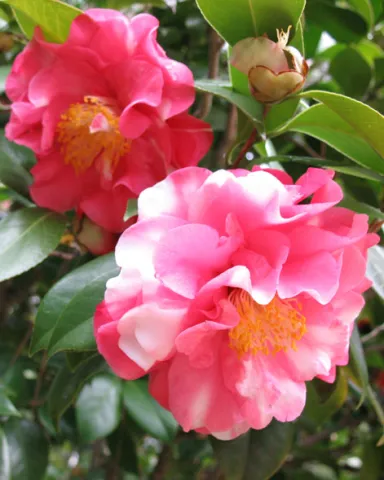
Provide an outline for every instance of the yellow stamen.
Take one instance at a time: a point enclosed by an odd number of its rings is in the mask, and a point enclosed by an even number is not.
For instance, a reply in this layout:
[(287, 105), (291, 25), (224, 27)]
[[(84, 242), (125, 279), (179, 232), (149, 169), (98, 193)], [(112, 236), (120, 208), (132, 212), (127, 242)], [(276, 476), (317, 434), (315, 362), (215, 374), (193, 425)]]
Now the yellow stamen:
[(297, 350), (296, 342), (302, 338), (306, 331), (306, 319), (300, 311), (302, 308), (301, 304), (295, 299), (280, 300), (276, 295), (268, 305), (258, 305), (247, 292), (241, 289), (235, 289), (229, 294), (229, 299), (236, 308), (240, 316), (240, 320), (237, 326), (233, 328), (229, 331), (229, 341), (230, 347), (238, 352), (239, 356), (249, 353), (254, 355), (260, 352), (266, 355), (280, 351), (286, 351), (290, 348)]
[(290, 31), (292, 27), (291, 25), (290, 25), (285, 33), (283, 29), (280, 30), (276, 29), (277, 35), (278, 43), (281, 48), (285, 48), (288, 43), (289, 39)]
[[(119, 118), (112, 108), (104, 103), (102, 99), (94, 97), (84, 97), (84, 103), (72, 104), (66, 112), (62, 114), (61, 119), (57, 126), (57, 137), (65, 163), (73, 166), (77, 174), (83, 173), (97, 160), (97, 167), (107, 178), (111, 177), (121, 157), (129, 151), (130, 142), (124, 138), (119, 129)], [(91, 128), (96, 116), (102, 120), (102, 128), (98, 129)]]

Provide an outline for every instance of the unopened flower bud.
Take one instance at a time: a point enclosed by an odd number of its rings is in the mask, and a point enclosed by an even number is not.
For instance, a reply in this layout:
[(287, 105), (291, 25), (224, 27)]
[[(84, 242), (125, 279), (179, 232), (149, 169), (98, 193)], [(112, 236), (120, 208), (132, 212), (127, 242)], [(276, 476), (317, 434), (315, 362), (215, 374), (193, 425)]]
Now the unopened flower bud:
[(114, 250), (118, 238), (117, 234), (108, 231), (93, 222), (87, 217), (83, 217), (82, 219), (76, 218), (74, 225), (74, 230), (76, 233), (76, 238), (81, 245), (95, 255), (102, 255), (110, 252)]
[(308, 70), (307, 63), (299, 51), (293, 47), (287, 47), (290, 27), (287, 32), (282, 31), (277, 31), (278, 41), (274, 42), (266, 36), (254, 38), (247, 38), (239, 42), (234, 46), (231, 60), (231, 64), (241, 72), (248, 76), (250, 90), (255, 99), (263, 103), (270, 104), (279, 102), (302, 88), (304, 84)]

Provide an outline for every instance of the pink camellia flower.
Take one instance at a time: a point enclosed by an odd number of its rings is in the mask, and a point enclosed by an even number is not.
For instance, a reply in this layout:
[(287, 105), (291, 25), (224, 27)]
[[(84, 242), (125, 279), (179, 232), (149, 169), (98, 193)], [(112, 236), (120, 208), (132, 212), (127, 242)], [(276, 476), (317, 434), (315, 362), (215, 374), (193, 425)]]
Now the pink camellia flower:
[(250, 428), (263, 429), (274, 418), (282, 422), (294, 420), (302, 413), (306, 398), (305, 382), (317, 377), (329, 382), (334, 382), (336, 366), (347, 364), (349, 342), (354, 322), (364, 303), (362, 293), (369, 285), (365, 275), (368, 248), (377, 242), (378, 236), (367, 233), (368, 217), (334, 205), (342, 199), (342, 189), (332, 180), (334, 172), (311, 168), (295, 183), (283, 171), (259, 169), (210, 172), (206, 169), (190, 167), (173, 173), (165, 180), (139, 195), (139, 221), (124, 232), (116, 247), (116, 260), (121, 269), (120, 275), (108, 282), (104, 301), (97, 309), (94, 327), (99, 350), (117, 375), (129, 380), (150, 373), (150, 391), (160, 404), (171, 411), (185, 431), (192, 429), (224, 439), (234, 438)]
[(75, 208), (105, 229), (118, 232), (124, 228), (123, 219), (128, 199), (137, 197), (141, 191), (161, 180), (174, 169), (196, 165), (208, 150), (212, 140), (212, 133), (209, 125), (185, 113), (194, 101), (193, 77), (190, 70), (184, 65), (168, 58), (156, 40), (158, 19), (144, 13), (129, 20), (122, 14), (113, 10), (92, 9), (74, 19), (67, 41), (63, 45), (46, 42), (41, 30), (37, 28), (33, 39), (15, 61), (6, 85), (7, 94), (13, 103), (11, 119), (6, 129), (7, 138), (30, 148), (37, 154), (37, 165), (31, 170), (35, 180), (30, 193), (37, 204), (61, 212)]

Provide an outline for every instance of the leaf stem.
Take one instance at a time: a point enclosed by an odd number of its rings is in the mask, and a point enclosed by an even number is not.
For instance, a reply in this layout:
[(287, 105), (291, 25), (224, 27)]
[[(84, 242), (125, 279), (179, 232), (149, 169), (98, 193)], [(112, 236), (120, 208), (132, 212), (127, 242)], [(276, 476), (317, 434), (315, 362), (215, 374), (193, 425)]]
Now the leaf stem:
[(248, 139), (237, 157), (231, 168), (235, 169), (239, 167), (239, 165), (246, 154), (255, 141), (257, 136), (257, 132), (256, 128), (254, 129), (253, 129)]

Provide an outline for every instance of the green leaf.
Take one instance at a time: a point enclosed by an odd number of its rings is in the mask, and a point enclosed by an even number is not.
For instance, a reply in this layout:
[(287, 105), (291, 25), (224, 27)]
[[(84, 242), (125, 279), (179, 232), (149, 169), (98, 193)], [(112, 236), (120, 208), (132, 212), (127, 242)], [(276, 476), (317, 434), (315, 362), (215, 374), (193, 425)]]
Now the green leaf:
[(20, 414), (13, 404), (6, 395), (4, 389), (0, 387), (0, 416), (20, 416)]
[(81, 365), (92, 357), (98, 355), (96, 351), (87, 352), (76, 352), (70, 351), (66, 353), (66, 359), (68, 367), (73, 371), (74, 371)]
[(364, 443), (362, 458), (363, 465), (360, 474), (360, 478), (366, 480), (379, 480), (382, 476), (384, 466), (383, 455), (384, 451), (384, 447), (378, 448), (375, 443), (372, 439), (367, 439)]
[(82, 13), (79, 9), (57, 0), (1, 0), (14, 8), (16, 18), (21, 28), (28, 37), (32, 37), (34, 29), (37, 25), (41, 27), (47, 40), (58, 43), (62, 43), (67, 39), (71, 23), (76, 17)]
[(231, 45), (233, 45), (244, 38), (251, 37), (260, 36), (267, 33), (270, 38), (276, 38), (276, 29), (283, 29), (286, 31), (290, 25), (295, 28), (304, 9), (305, 4), (305, 0), (270, 0), (196, 0), (199, 7), (203, 15), (216, 31)]
[(375, 110), (361, 102), (338, 94), (322, 91), (313, 91), (302, 92), (299, 96), (305, 98), (313, 98), (323, 103), (353, 127), (358, 135), (363, 138), (384, 158), (384, 135), (382, 134), (384, 127), (384, 116)]
[(102, 301), (105, 290), (106, 281), (120, 273), (116, 265), (113, 253), (98, 258), (75, 270), (62, 279), (48, 292), (40, 306), (37, 315), (31, 345), (31, 355), (42, 349), (47, 349), (50, 356), (60, 351), (66, 350), (83, 351), (92, 350), (96, 348), (93, 332), (93, 317), (97, 304)]
[(356, 48), (352, 47), (348, 47), (343, 50), (334, 57), (330, 65), (330, 73), (335, 81), (339, 84), (345, 94), (357, 98), (362, 97), (366, 92), (371, 82), (373, 73), (370, 65)]
[[(370, 248), (368, 252), (368, 256), (367, 275), (369, 279), (373, 282), (372, 287), (381, 298), (384, 299), (384, 248), (381, 246), (375, 246)], [(384, 213), (383, 218), (384, 220)]]
[(57, 425), (61, 417), (68, 408), (74, 403), (79, 392), (84, 384), (87, 380), (101, 371), (105, 368), (105, 363), (101, 356), (94, 356), (87, 361), (80, 365), (78, 369), (74, 372), (66, 365), (59, 371), (51, 385), (48, 395), (48, 410), (55, 424)]
[(127, 381), (123, 387), (123, 396), (125, 408), (132, 419), (149, 434), (166, 442), (171, 441), (174, 437), (178, 428), (178, 425), (171, 413), (161, 407), (148, 392), (147, 383), (145, 380)]
[(11, 480), (10, 453), (8, 443), (5, 435), (2, 429), (0, 427), (0, 478), (3, 480)]
[(342, 407), (346, 400), (348, 395), (348, 383), (347, 376), (343, 369), (339, 368), (337, 371), (337, 376), (335, 381), (332, 385), (315, 378), (312, 382), (307, 383), (307, 395), (306, 406), (303, 414), (308, 418), (317, 424), (321, 424), (327, 420)]
[(107, 8), (115, 9), (118, 10), (129, 7), (133, 4), (144, 4), (151, 5), (155, 7), (167, 7), (167, 4), (165, 0), (107, 0)]
[(48, 442), (43, 431), (37, 424), (27, 420), (12, 419), (4, 425), (4, 432), (8, 443), (10, 456), (11, 476), (12, 480), (43, 480), (48, 462)]
[(27, 194), (32, 180), (31, 175), (25, 170), (24, 165), (28, 165), (32, 162), (33, 164), (33, 152), (23, 147), (10, 142), (4, 137), (4, 131), (1, 131), (0, 138), (0, 181), (14, 190), (22, 194)]
[(350, 346), (350, 359), (349, 366), (358, 382), (358, 386), (362, 389), (362, 396), (358, 408), (359, 408), (368, 394), (369, 382), (368, 368), (365, 359), (364, 351), (362, 346), (360, 337), (357, 326), (355, 325), (351, 339)]
[(384, 212), (383, 212), (376, 208), (371, 205), (362, 202), (357, 200), (348, 193), (344, 192), (344, 196), (342, 200), (338, 205), (342, 207), (347, 208), (356, 212), (357, 213), (365, 214), (369, 216), (370, 220), (384, 220)]
[[(351, 176), (364, 179), (372, 180), (377, 182), (384, 183), (384, 176), (367, 169), (359, 167), (342, 164), (335, 161), (310, 157), (306, 157), (286, 155), (277, 155), (275, 156), (262, 157), (254, 161), (250, 162), (248, 168), (252, 168), (252, 166), (270, 162), (289, 163), (299, 163), (304, 165), (325, 168), (329, 168), (337, 172)], [(375, 209), (373, 210), (377, 211), (379, 210)]]
[(290, 120), (294, 115), (297, 109), (300, 100), (295, 97), (286, 100), (278, 104), (272, 106), (268, 112), (265, 118), (265, 129), (267, 134), (272, 133), (284, 124)]
[(361, 137), (354, 127), (326, 105), (322, 104), (318, 104), (313, 106), (302, 112), (285, 125), (280, 131), (274, 132), (277, 134), (287, 131), (294, 131), (309, 135), (326, 143), (359, 164), (384, 175), (384, 161), (368, 143), (365, 139)]
[(111, 434), (119, 424), (121, 415), (121, 381), (117, 378), (110, 375), (101, 375), (93, 378), (91, 382), (84, 386), (78, 398), (75, 406), (77, 425), (81, 441), (84, 443), (91, 443), (98, 439), (103, 438)]
[(311, 22), (329, 33), (337, 42), (344, 43), (350, 43), (355, 42), (367, 35), (368, 31), (368, 26), (364, 19), (358, 14), (351, 10), (334, 6), (329, 3), (329, 2), (321, 0), (312, 0), (306, 5), (305, 14)]
[(211, 443), (219, 464), (220, 465), (220, 469), (224, 474), (226, 480), (243, 480), (249, 458), (249, 449), (251, 438), (251, 431), (248, 432), (230, 441), (221, 441), (213, 437), (210, 438)]
[(370, 28), (372, 28), (374, 24), (374, 12), (370, 0), (348, 0), (352, 7), (363, 17)]
[(249, 117), (252, 122), (259, 125), (262, 125), (264, 107), (258, 102), (252, 98), (243, 94), (234, 91), (230, 84), (212, 80), (197, 80), (194, 85), (199, 92), (211, 93), (224, 99), (237, 106), (245, 115)]
[(118, 430), (108, 437), (107, 442), (114, 461), (127, 472), (138, 474), (139, 472), (138, 457), (136, 451), (136, 446), (127, 426), (123, 421)]
[(0, 93), (2, 93), (5, 91), (5, 87), (6, 79), (9, 74), (11, 69), (11, 65), (4, 65), (0, 66)]
[(39, 208), (27, 208), (10, 214), (0, 222), (0, 282), (18, 275), (28, 270), (42, 262), (56, 247), (59, 243), (66, 226), (66, 218), (63, 216), (50, 211)]
[(252, 430), (242, 436), (230, 441), (221, 441), (213, 439), (212, 444), (220, 466), (225, 476), (226, 480), (265, 480), (270, 478), (279, 470), (290, 450), (292, 445), (294, 430), (294, 424), (290, 423), (281, 423), (273, 420), (267, 428), (260, 430)]

